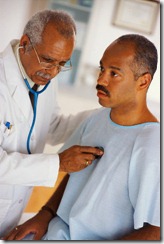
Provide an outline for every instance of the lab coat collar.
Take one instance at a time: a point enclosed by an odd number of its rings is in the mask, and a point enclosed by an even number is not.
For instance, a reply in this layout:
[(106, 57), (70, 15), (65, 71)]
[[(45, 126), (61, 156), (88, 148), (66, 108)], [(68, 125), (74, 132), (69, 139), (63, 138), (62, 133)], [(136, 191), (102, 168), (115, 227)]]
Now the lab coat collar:
[(12, 46), (19, 42), (18, 40), (13, 40), (7, 47), (4, 51), (3, 53), (4, 67), (7, 83), (8, 88), (11, 95), (15, 101), (26, 118), (29, 118), (30, 114), (32, 115), (31, 102), (29, 97), (28, 90), (24, 81), (17, 62), (15, 56), (13, 52)]

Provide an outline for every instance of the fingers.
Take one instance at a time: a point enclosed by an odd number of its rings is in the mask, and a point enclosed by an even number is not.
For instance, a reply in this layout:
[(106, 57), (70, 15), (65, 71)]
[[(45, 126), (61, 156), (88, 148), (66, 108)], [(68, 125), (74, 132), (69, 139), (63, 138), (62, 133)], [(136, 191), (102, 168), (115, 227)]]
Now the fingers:
[(3, 238), (5, 240), (17, 240), (16, 237), (18, 233), (19, 230), (18, 227), (15, 227), (8, 235)]
[(104, 152), (104, 149), (102, 147), (98, 147), (84, 146), (80, 146), (76, 145), (70, 148), (71, 149), (77, 151), (80, 155), (81, 153), (82, 158), (88, 160), (88, 161), (92, 161), (96, 158), (98, 158), (102, 156)]
[(4, 236), (4, 240), (21, 240), (30, 233), (32, 233), (28, 230), (29, 231), (24, 231), (24, 230), (23, 228), (23, 232), (21, 226), (19, 226), (15, 227), (5, 238)]
[(96, 155), (102, 156), (104, 152), (102, 147), (97, 147), (83, 146), (73, 146), (80, 150), (80, 152), (85, 153)]
[(102, 154), (103, 156), (104, 150), (102, 147), (98, 147), (84, 146), (75, 145), (66, 150), (70, 150), (71, 153), (75, 152), (76, 153), (83, 153), (87, 154), (92, 155), (94, 156), (94, 158), (90, 159), (93, 160), (95, 159), (95, 157), (96, 156), (100, 156), (101, 158)]
[(90, 165), (91, 163), (92, 165), (92, 161), (90, 161), (86, 160), (84, 164), (85, 166), (86, 167)]
[(103, 155), (103, 151), (98, 148), (87, 146), (80, 146), (76, 145), (67, 149), (61, 153), (59, 153), (60, 165), (59, 171), (67, 172), (68, 173), (75, 172), (79, 171), (84, 168), (91, 164), (94, 159)]

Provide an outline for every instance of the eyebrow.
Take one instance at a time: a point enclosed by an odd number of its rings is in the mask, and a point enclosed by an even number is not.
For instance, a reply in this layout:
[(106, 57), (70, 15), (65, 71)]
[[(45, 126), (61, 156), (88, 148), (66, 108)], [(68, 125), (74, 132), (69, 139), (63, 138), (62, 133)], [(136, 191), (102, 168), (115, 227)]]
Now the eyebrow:
[(115, 66), (109, 66), (109, 68), (115, 69), (121, 72), (122, 73), (123, 73), (122, 69), (119, 68)]
[[(121, 73), (125, 73), (122, 71), (123, 70), (118, 67), (112, 65), (108, 67), (108, 68), (117, 70), (121, 72)], [(103, 66), (102, 60), (101, 62), (100, 60), (100, 65)]]
[(57, 63), (66, 62), (70, 60), (71, 59), (63, 60), (60, 61), (48, 55), (44, 54), (40, 54), (41, 57), (44, 58), (52, 60), (54, 62), (59, 62)]

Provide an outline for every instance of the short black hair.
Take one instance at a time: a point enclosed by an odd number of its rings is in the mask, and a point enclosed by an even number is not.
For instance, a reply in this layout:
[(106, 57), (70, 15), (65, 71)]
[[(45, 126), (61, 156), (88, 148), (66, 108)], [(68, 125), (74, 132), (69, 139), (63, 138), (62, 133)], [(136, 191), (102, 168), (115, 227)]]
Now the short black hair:
[(128, 34), (120, 37), (116, 40), (116, 42), (121, 43), (130, 43), (134, 44), (135, 52), (135, 53), (132, 65), (131, 66), (133, 72), (136, 79), (141, 75), (144, 73), (150, 73), (153, 79), (154, 74), (156, 71), (157, 67), (158, 57), (157, 50), (154, 44), (149, 40), (145, 37), (141, 35), (135, 34)]

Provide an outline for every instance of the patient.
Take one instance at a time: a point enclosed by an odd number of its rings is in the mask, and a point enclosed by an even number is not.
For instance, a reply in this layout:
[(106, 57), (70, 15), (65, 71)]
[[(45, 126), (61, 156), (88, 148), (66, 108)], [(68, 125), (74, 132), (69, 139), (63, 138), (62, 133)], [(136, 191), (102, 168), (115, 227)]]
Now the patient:
[[(107, 47), (100, 61), (100, 73), (96, 85), (98, 99), (103, 108), (98, 109), (95, 113), (83, 122), (63, 147), (61, 151), (66, 149), (73, 145), (100, 146), (104, 148), (104, 154), (101, 158), (95, 159), (94, 163), (79, 172), (71, 173), (67, 184), (68, 176), (65, 177), (58, 190), (42, 210), (33, 218), (22, 225), (17, 227), (17, 231), (14, 230), (4, 239), (9, 240), (19, 240), (29, 233), (33, 233), (35, 241), (41, 238), (44, 240), (160, 240), (160, 130), (160, 124), (148, 108), (146, 100), (147, 93), (157, 66), (157, 52), (154, 44), (144, 37), (140, 35), (124, 35), (117, 39)], [(65, 188), (64, 196), (61, 195)]]

